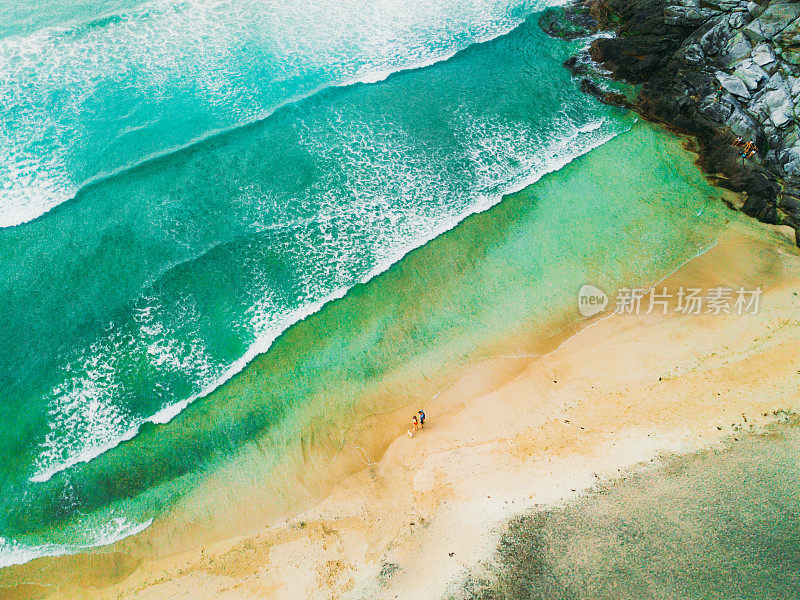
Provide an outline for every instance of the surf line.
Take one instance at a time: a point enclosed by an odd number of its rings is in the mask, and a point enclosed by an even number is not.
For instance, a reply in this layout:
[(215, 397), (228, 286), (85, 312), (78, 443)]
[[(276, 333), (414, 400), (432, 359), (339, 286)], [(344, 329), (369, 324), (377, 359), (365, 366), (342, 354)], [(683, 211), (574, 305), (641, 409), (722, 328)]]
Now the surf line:
[[(526, 176), (509, 182), (508, 186), (489, 197), (478, 195), (473, 205), (437, 227), (433, 228), (400, 250), (387, 256), (385, 260), (359, 279), (356, 284), (337, 289), (325, 297), (288, 313), (284, 323), (256, 340), (242, 357), (234, 362), (219, 376), (201, 390), (187, 398), (165, 407), (149, 417), (135, 421), (127, 431), (103, 443), (86, 449), (56, 464), (38, 470), (27, 479), (33, 483), (45, 483), (57, 474), (81, 463), (88, 463), (119, 445), (136, 437), (143, 425), (147, 423), (160, 424), (168, 423), (194, 402), (208, 396), (244, 369), (255, 357), (268, 351), (274, 341), (288, 329), (319, 311), (326, 304), (342, 298), (356, 285), (364, 284), (387, 270), (411, 252), (421, 247), (455, 227), (469, 216), (489, 210), (503, 200), (505, 196), (516, 193), (533, 184), (543, 177), (562, 168), (576, 159), (605, 144), (612, 139), (631, 129), (627, 127), (618, 131), (612, 131), (598, 136), (579, 149), (558, 156), (556, 160), (545, 161), (543, 165)], [(592, 135), (598, 132), (604, 121), (603, 118), (597, 127), (584, 125), (554, 144), (552, 149), (568, 147), (580, 135)]]

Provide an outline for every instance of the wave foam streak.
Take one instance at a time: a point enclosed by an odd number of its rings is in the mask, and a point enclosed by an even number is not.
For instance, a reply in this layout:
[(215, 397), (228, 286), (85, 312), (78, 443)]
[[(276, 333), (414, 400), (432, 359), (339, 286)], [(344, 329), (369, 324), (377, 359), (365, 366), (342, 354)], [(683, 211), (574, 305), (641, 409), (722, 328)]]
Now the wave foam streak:
[(351, 0), (327, 0), (310, 5), (271, 0), (164, 0), (77, 25), (51, 27), (28, 35), (0, 38), (0, 102), (5, 107), (0, 122), (0, 226), (12, 226), (35, 218), (74, 195), (87, 182), (226, 129), (264, 118), (278, 107), (326, 87), (358, 81), (376, 81), (395, 71), (434, 62), (472, 43), (496, 36), (518, 24), (537, 2), (528, 0), (464, 3), (451, 0), (434, 3)]
[(66, 554), (71, 554), (97, 547), (112, 544), (125, 538), (140, 533), (152, 524), (152, 520), (137, 524), (129, 522), (125, 517), (116, 517), (94, 529), (85, 531), (85, 538), (82, 543), (43, 543), (39, 545), (33, 545), (23, 544), (0, 536), (0, 568), (15, 565), (23, 564), (37, 558), (59, 556)]

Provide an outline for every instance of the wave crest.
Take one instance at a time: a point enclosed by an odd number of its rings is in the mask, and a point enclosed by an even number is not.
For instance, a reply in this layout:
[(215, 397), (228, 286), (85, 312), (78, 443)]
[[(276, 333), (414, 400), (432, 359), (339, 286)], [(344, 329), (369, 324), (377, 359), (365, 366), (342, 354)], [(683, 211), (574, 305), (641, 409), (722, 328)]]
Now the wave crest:
[(73, 196), (88, 183), (224, 131), (265, 118), (281, 106), (331, 86), (378, 81), (388, 74), (442, 60), (467, 46), (508, 32), (539, 4), (539, 0), (496, 1), (467, 4), (453, 0), (440, 3), (351, 0), (326, 0), (309, 5), (272, 0), (225, 0), (185, 1), (161, 0), (88, 23), (47, 28), (31, 34), (0, 39), (0, 102), (5, 108), (0, 120), (0, 227), (14, 226), (34, 219)]

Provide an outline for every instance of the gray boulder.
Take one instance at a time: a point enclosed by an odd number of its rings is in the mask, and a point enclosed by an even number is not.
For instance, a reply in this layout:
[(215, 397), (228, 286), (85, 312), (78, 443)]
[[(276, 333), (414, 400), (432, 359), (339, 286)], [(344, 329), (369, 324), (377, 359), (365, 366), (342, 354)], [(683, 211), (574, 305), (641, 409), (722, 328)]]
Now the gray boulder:
[(752, 51), (752, 59), (754, 63), (763, 68), (776, 62), (776, 56), (772, 47), (767, 44), (762, 42), (754, 47)]
[(709, 5), (724, 12), (743, 11), (747, 11), (749, 2), (746, 0), (705, 0), (703, 4)]
[(745, 34), (752, 40), (758, 42), (773, 38), (779, 33), (785, 29), (789, 23), (800, 17), (800, 5), (793, 3), (773, 2), (744, 29)]
[(749, 18), (745, 12), (736, 12), (723, 15), (718, 19), (716, 24), (712, 27), (700, 37), (699, 42), (704, 52), (708, 56), (715, 56), (727, 49), (731, 38), (735, 36), (735, 32), (748, 22)]
[(718, 16), (723, 12), (717, 7), (715, 9), (713, 3), (706, 3), (702, 8), (699, 0), (670, 0), (665, 8), (666, 22), (675, 25), (679, 25), (683, 26), (690, 25), (698, 26), (710, 18)]
[(793, 65), (797, 66), (800, 65), (800, 47), (793, 47), (789, 48), (782, 48), (780, 51), (780, 55), (782, 59), (786, 65)]
[[(748, 112), (765, 125), (771, 124), (777, 128), (781, 128), (789, 124), (794, 118), (794, 105), (791, 97), (785, 85), (777, 85), (767, 89), (762, 93), (748, 106)], [(768, 86), (772, 83), (771, 79)]]
[(665, 21), (670, 24), (683, 26), (691, 24), (698, 25), (711, 18), (722, 14), (718, 10), (706, 8), (700, 8), (677, 6), (665, 8)]
[(783, 169), (788, 177), (794, 180), (800, 179), (800, 159), (796, 159), (784, 165)]
[[(783, 137), (781, 139), (779, 145), (779, 153), (783, 153), (787, 149), (797, 145), (800, 141), (800, 137), (798, 129), (795, 123), (793, 123), (781, 131)], [(783, 162), (788, 162), (788, 158), (787, 160)]]
[(800, 95), (800, 77), (787, 76), (787, 81), (791, 95), (796, 98)]
[(734, 107), (732, 112), (725, 124), (726, 128), (734, 134), (745, 140), (753, 141), (756, 140), (761, 129), (760, 125), (749, 115), (747, 114), (738, 107)]
[(796, 145), (785, 148), (778, 153), (778, 162), (785, 167), (788, 164), (794, 162), (800, 162), (800, 146)]
[(727, 74), (721, 71), (717, 71), (715, 75), (722, 88), (726, 90), (733, 95), (746, 99), (750, 99), (751, 95), (748, 88), (742, 80), (737, 77)]
[(752, 1), (748, 2), (746, 7), (748, 12), (751, 16), (753, 18), (757, 17), (763, 11), (763, 7), (757, 3)]
[(775, 44), (784, 49), (799, 45), (800, 43), (800, 19), (795, 19), (787, 24), (778, 34), (773, 37)]
[(720, 52), (723, 57), (720, 61), (721, 65), (725, 68), (732, 69), (737, 63), (750, 55), (753, 49), (751, 44), (747, 38), (739, 31), (724, 45)]
[(758, 86), (769, 79), (769, 74), (751, 59), (746, 59), (739, 64), (733, 74), (736, 77), (742, 80), (751, 92), (757, 89)]

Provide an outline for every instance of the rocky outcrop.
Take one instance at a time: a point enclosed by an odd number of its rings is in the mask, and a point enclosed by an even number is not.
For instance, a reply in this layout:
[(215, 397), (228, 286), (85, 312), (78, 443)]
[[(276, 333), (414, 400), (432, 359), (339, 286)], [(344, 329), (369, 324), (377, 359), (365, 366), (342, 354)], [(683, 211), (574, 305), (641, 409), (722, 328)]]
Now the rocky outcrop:
[[(642, 116), (694, 135), (699, 143), (700, 165), (715, 182), (744, 195), (743, 211), (767, 223), (788, 225), (795, 228), (800, 246), (800, 69), (800, 3), (783, 0), (763, 0), (759, 3), (745, 0), (589, 0), (566, 11), (581, 17), (574, 22), (585, 23), (587, 14), (593, 18), (592, 28), (614, 32), (615, 36), (595, 38), (586, 53), (614, 77), (642, 87), (632, 105)], [(582, 88), (608, 102), (618, 104), (619, 98), (585, 75), (586, 55), (566, 63), (577, 74), (577, 66), (584, 64)], [(742, 151), (742, 144), (752, 142), (751, 152)], [(550, 26), (550, 33), (558, 35), (558, 26)]]

